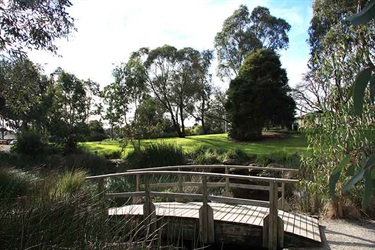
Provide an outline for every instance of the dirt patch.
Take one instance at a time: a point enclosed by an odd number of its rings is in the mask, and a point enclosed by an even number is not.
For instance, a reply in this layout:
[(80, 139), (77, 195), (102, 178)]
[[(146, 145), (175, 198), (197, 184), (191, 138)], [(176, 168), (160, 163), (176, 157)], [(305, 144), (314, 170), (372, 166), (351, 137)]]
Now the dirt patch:
[(284, 132), (273, 132), (266, 131), (262, 132), (262, 140), (266, 140), (279, 139), (284, 139), (290, 137), (290, 133)]

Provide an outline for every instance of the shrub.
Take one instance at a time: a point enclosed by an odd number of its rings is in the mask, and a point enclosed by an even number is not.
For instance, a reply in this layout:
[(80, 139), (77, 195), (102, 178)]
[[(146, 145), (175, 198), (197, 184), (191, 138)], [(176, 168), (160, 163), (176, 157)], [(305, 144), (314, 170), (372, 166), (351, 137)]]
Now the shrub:
[(122, 155), (122, 154), (121, 150), (118, 150), (114, 151), (104, 152), (103, 155), (106, 159), (120, 159)]
[(19, 134), (17, 136), (17, 142), (12, 148), (13, 151), (20, 154), (33, 155), (37, 155), (43, 153), (45, 149), (45, 145), (42, 141), (41, 135), (36, 131), (32, 130), (28, 130), (30, 131), (23, 131)]

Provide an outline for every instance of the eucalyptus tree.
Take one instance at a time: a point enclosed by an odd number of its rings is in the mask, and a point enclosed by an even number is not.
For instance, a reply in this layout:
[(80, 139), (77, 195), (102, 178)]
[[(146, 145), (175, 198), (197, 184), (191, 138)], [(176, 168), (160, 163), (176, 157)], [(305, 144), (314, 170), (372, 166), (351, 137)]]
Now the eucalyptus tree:
[(202, 82), (202, 72), (204, 72), (202, 61), (201, 53), (193, 48), (184, 48), (178, 51), (175, 47), (168, 45), (164, 45), (148, 52), (145, 64), (147, 71), (147, 80), (149, 88), (151, 89), (153, 94), (157, 99), (166, 109), (177, 134), (181, 137), (185, 137), (185, 129), (184, 122), (188, 115), (188, 111), (193, 107), (189, 104), (194, 102), (197, 92), (201, 90)]
[[(194, 49), (190, 48), (183, 48), (177, 52), (177, 68), (173, 75), (171, 88), (172, 96), (171, 100), (177, 107), (180, 118), (179, 120), (181, 124), (181, 131), (184, 136), (185, 132), (185, 127), (184, 122), (189, 114), (188, 109), (197, 99), (196, 97), (200, 94), (201, 96), (206, 94), (205, 87), (205, 76), (207, 71), (204, 70), (201, 65), (202, 61), (200, 52)], [(207, 99), (205, 95), (203, 98)]]
[[(115, 68), (113, 72), (113, 76), (115, 77), (115, 83), (118, 87), (119, 95), (120, 101), (126, 105), (133, 104), (136, 110), (143, 97), (145, 94), (147, 88), (146, 83), (147, 78), (146, 77), (145, 70), (140, 52), (135, 52), (131, 54), (131, 55), (127, 63), (121, 65)], [(137, 119), (137, 112), (135, 111), (134, 115), (134, 119)]]
[(46, 76), (42, 75), (42, 69), (27, 58), (19, 58), (16, 60), (10, 61), (2, 60), (0, 68), (0, 96), (3, 101), (3, 108), (0, 109), (0, 114), (4, 120), (6, 120), (8, 126), (17, 131), (23, 129), (27, 129), (31, 127), (38, 130), (45, 128), (45, 123), (46, 115), (50, 106), (50, 102), (52, 97), (49, 93), (52, 83)]
[(148, 93), (160, 103), (170, 119), (177, 134), (181, 137), (185, 137), (185, 127), (184, 123), (187, 117), (196, 110), (195, 102), (200, 102), (201, 111), (204, 111), (207, 100), (207, 90), (209, 83), (207, 80), (208, 70), (212, 57), (212, 53), (208, 51), (201, 52), (189, 47), (179, 50), (169, 45), (165, 45), (154, 49), (141, 48), (137, 51), (132, 53), (128, 62), (118, 67), (114, 70), (115, 81), (113, 91), (118, 101), (113, 101), (112, 106), (117, 113), (121, 112), (125, 113), (129, 113), (129, 104), (134, 104), (134, 122), (132, 122), (133, 128), (136, 129), (138, 117), (138, 107), (142, 102), (145, 97), (148, 97)]
[[(105, 116), (109, 119), (113, 132), (114, 124), (117, 124), (117, 127), (121, 128), (121, 137), (123, 142), (123, 149), (127, 144), (129, 140), (135, 149), (140, 149), (140, 144), (139, 140), (141, 136), (139, 127), (136, 126), (139, 123), (133, 122), (138, 119), (137, 108), (147, 92), (145, 68), (143, 64), (142, 55), (143, 54), (142, 50), (132, 53), (128, 61), (118, 66), (113, 70), (113, 74), (115, 81), (105, 89), (104, 98), (109, 105)], [(134, 138), (138, 139), (138, 144), (133, 140)]]
[(322, 84), (320, 79), (314, 77), (314, 73), (311, 71), (305, 74), (303, 78), (302, 82), (298, 83), (296, 87), (294, 88), (292, 93), (295, 100), (297, 104), (296, 109), (302, 114), (312, 113), (316, 112), (320, 113), (327, 109), (327, 101), (329, 97), (331, 92), (328, 84)]
[(188, 110), (192, 117), (194, 117), (196, 121), (201, 121), (202, 131), (201, 131), (204, 135), (207, 131), (206, 124), (207, 117), (207, 113), (210, 108), (210, 105), (213, 91), (212, 76), (209, 71), (213, 57), (213, 51), (209, 50), (205, 50), (200, 53), (200, 58), (196, 76), (198, 82), (197, 86), (198, 88), (196, 92), (193, 97), (193, 101), (188, 108)]
[(63, 38), (68, 36), (74, 29), (74, 19), (69, 14), (67, 9), (72, 6), (71, 2), (68, 0), (14, 0), (10, 1), (0, 1), (0, 22), (2, 31), (0, 34), (0, 52), (2, 56), (8, 55), (12, 56), (24, 53), (25, 48), (34, 49), (44, 49), (55, 52), (57, 49), (53, 42), (58, 38)]
[(206, 126), (206, 132), (211, 133), (222, 133), (227, 132), (227, 126), (228, 122), (225, 107), (226, 99), (227, 101), (226, 93), (218, 88), (213, 88), (212, 91), (212, 95), (208, 109), (205, 113), (206, 117), (207, 117)]
[(137, 119), (133, 121), (139, 129), (142, 136), (142, 138), (154, 138), (161, 137), (168, 128), (169, 123), (168, 119), (166, 119), (164, 115), (166, 111), (165, 109), (157, 99), (149, 95), (145, 96), (140, 104), (137, 108), (136, 112), (137, 114)]
[(113, 83), (104, 87), (103, 91), (101, 93), (101, 97), (103, 101), (105, 108), (104, 114), (102, 114), (103, 119), (107, 120), (110, 126), (110, 132), (111, 138), (113, 141), (114, 137), (114, 130), (115, 128), (120, 126), (121, 114), (124, 112), (117, 112), (118, 103), (120, 100), (118, 96), (117, 95), (117, 86)]
[(238, 76), (240, 66), (241, 66), (247, 54), (261, 48), (266, 49), (278, 50), (287, 48), (289, 41), (287, 34), (291, 27), (284, 19), (277, 18), (271, 15), (268, 9), (264, 7), (258, 6), (250, 13), (248, 9), (245, 5), (241, 5), (233, 14), (224, 21), (222, 29), (215, 37), (215, 49), (216, 49), (219, 62), (218, 69), (218, 75), (222, 78), (230, 78)]
[[(358, 79), (357, 74), (364, 69), (375, 69), (373, 47), (375, 46), (374, 25), (373, 20), (366, 24), (358, 26), (353, 26), (345, 19), (363, 8), (366, 1), (349, 0), (341, 1), (316, 0), (313, 5), (313, 16), (309, 30), (311, 51), (311, 58), (309, 64), (311, 78), (315, 85), (325, 90), (320, 103), (314, 102), (322, 112), (318, 117), (312, 117), (306, 123), (305, 131), (312, 151), (310, 155), (304, 159), (304, 165), (313, 173), (312, 177), (315, 182), (316, 186), (311, 190), (317, 200), (328, 199), (326, 194), (330, 193), (337, 216), (343, 216), (343, 205), (345, 201), (356, 195), (352, 193), (348, 195), (334, 187), (339, 186), (349, 186), (361, 179), (359, 175), (352, 176), (356, 171), (363, 176), (365, 172), (358, 171), (363, 167), (362, 162), (375, 152), (375, 147), (369, 134), (374, 113), (370, 102), (365, 102), (363, 113), (358, 116), (355, 108), (353, 112), (353, 98), (352, 93), (358, 93), (357, 86), (353, 86), (354, 79)], [(365, 195), (364, 202), (370, 197)], [(319, 119), (319, 124), (315, 123), (316, 119)], [(325, 177), (331, 175), (329, 180)]]
[(78, 141), (83, 140), (82, 136), (88, 133), (88, 120), (91, 114), (91, 106), (93, 97), (91, 93), (95, 93), (98, 88), (97, 84), (89, 80), (81, 80), (74, 75), (66, 72), (61, 69), (59, 69), (54, 73), (56, 77), (54, 84), (53, 93), (54, 96), (51, 110), (49, 114), (49, 132), (54, 140), (64, 145), (66, 151), (71, 151), (75, 149)]
[(147, 78), (148, 85), (151, 90), (153, 94), (157, 99), (166, 109), (169, 115), (176, 132), (177, 132), (180, 137), (184, 137), (184, 133), (181, 130), (181, 126), (179, 121), (178, 108), (172, 100), (173, 96), (172, 88), (174, 84), (173, 78), (178, 68), (177, 54), (178, 50), (174, 47), (169, 45), (164, 45), (163, 47), (159, 47), (148, 52), (146, 60), (144, 64), (147, 70)]

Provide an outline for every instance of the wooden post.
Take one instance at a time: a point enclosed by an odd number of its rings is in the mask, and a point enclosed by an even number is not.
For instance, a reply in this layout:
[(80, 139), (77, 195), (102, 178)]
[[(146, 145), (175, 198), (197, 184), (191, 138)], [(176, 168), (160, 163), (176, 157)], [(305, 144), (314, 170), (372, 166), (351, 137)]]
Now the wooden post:
[[(230, 196), (229, 187), (230, 189), (229, 183), (229, 179), (227, 176), (225, 179), (225, 196), (229, 197)], [(228, 167), (225, 167), (225, 174), (229, 174), (229, 170)]]
[(263, 225), (263, 248), (267, 248), (271, 250), (282, 248), (284, 244), (284, 224), (282, 220), (278, 215), (277, 201), (278, 197), (278, 184), (275, 182), (270, 182), (269, 193), (269, 214), (264, 218)]
[(202, 207), (199, 209), (199, 232), (202, 238), (204, 244), (205, 243), (214, 243), (214, 226), (213, 209), (208, 204), (208, 189), (206, 176), (203, 176), (203, 192), (202, 190), (203, 198), (203, 203)]
[(281, 206), (284, 211), (285, 209), (285, 185), (284, 181), (281, 185), (282, 189), (281, 194)]
[(98, 181), (98, 187), (99, 197), (101, 201), (103, 199), (105, 195), (104, 194), (104, 178), (99, 178)]
[[(136, 192), (140, 191), (140, 176), (141, 175), (137, 174), (135, 176), (135, 190)], [(135, 204), (139, 203), (140, 199), (140, 197), (133, 197), (133, 204)]]
[(150, 188), (149, 181), (150, 180), (146, 179), (145, 186), (145, 202), (143, 206), (143, 213), (145, 225), (147, 228), (147, 235), (151, 235), (149, 234), (152, 233), (156, 230), (156, 211), (155, 206), (152, 202), (151, 196), (150, 193)]
[[(269, 240), (268, 249), (277, 249), (277, 183), (274, 182), (270, 182), (270, 189), (269, 196), (270, 202), (269, 213), (270, 217), (269, 218)], [(276, 188), (276, 192), (275, 194), (275, 190)]]

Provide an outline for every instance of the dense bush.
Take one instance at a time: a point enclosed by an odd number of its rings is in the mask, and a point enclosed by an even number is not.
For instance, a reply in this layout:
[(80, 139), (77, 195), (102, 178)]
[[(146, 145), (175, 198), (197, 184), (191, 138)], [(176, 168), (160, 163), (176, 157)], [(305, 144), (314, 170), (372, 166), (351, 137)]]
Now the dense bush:
[(4, 167), (0, 167), (0, 199), (5, 200), (8, 202), (16, 201), (17, 198), (27, 195), (32, 185), (36, 178), (32, 175), (22, 171), (14, 168)]

